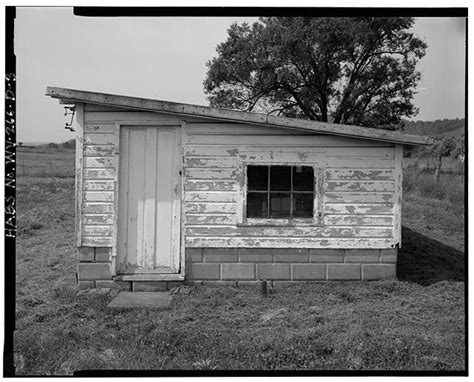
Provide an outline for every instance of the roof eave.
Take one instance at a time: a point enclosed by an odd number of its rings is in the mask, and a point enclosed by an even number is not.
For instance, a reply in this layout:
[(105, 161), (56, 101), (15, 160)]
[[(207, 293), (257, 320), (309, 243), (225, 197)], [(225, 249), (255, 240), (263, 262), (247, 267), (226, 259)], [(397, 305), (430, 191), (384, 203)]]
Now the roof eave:
[(249, 123), (259, 125), (274, 126), (307, 132), (312, 132), (322, 134), (335, 135), (354, 138), (381, 141), (399, 144), (414, 145), (430, 145), (434, 140), (430, 137), (406, 134), (380, 129), (373, 129), (356, 126), (336, 124), (273, 116), (264, 114), (246, 112), (227, 109), (219, 109), (211, 107), (132, 97), (53, 87), (47, 87), (46, 95), (53, 98), (57, 98), (66, 103), (87, 103), (156, 112), (230, 121), (240, 123)]

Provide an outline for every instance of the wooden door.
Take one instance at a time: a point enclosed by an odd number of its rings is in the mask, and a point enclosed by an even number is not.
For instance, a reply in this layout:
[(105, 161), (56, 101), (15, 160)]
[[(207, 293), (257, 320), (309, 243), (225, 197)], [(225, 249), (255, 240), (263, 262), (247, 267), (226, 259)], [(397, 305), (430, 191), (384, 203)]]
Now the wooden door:
[(180, 160), (180, 128), (175, 126), (122, 126), (120, 130), (119, 196), (118, 205), (117, 274), (179, 273), (180, 233)]

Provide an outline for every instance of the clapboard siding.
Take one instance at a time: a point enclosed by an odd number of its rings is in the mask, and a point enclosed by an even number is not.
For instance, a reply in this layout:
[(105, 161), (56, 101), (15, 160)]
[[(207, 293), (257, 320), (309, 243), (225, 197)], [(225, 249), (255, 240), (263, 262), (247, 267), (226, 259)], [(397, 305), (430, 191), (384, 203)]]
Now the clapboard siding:
[[(184, 193), (183, 200), (185, 245), (191, 247), (240, 247), (353, 248), (387, 248), (394, 244), (395, 163), (395, 146), (389, 143), (319, 134), (308, 134), (286, 129), (263, 126), (216, 122), (207, 120), (91, 105), (86, 105), (84, 116), (82, 210), (82, 245), (112, 246), (114, 238), (115, 198), (117, 173), (116, 144), (116, 121), (126, 121), (139, 126), (141, 121), (150, 127), (156, 120), (157, 125), (179, 125), (186, 120), (186, 136), (183, 144), (184, 162), (183, 171)], [(243, 178), (242, 161), (250, 163), (271, 163), (304, 164), (316, 166), (322, 191), (320, 199), (321, 222), (302, 226), (247, 226), (240, 224), (239, 216), (243, 213), (239, 199)]]
[(186, 157), (192, 156), (207, 157), (234, 157), (238, 154), (238, 149), (234, 147), (218, 146), (211, 145), (207, 144), (198, 145), (194, 144), (193, 145), (189, 144), (185, 148), (185, 153)]
[(213, 191), (203, 192), (194, 192), (188, 191), (190, 192), (186, 192), (185, 201), (196, 202), (231, 202), (235, 203), (237, 200), (237, 196), (235, 192), (217, 192)]
[(113, 157), (115, 149), (113, 145), (108, 146), (108, 145), (91, 146), (89, 146), (91, 145), (85, 146), (84, 152), (84, 156), (91, 157)]
[(83, 216), (82, 220), (84, 225), (111, 225), (113, 224), (114, 216), (111, 212), (110, 214), (83, 214)]
[(86, 225), (84, 224), (82, 229), (85, 236), (90, 236), (109, 237), (113, 236), (113, 226), (111, 225)]
[[(307, 143), (302, 150), (297, 147), (291, 147), (281, 146), (273, 148), (269, 146), (262, 145), (261, 147), (247, 146), (243, 149), (246, 151), (254, 151), (257, 155), (263, 148), (279, 152), (289, 152), (300, 151), (305, 153), (326, 152), (332, 156), (351, 157), (371, 157), (394, 158), (394, 147), (371, 147), (366, 144), (360, 147), (344, 146), (344, 141), (339, 143), (342, 147), (335, 146), (329, 147), (322, 142), (320, 137), (311, 136), (312, 142)], [(230, 142), (225, 145), (199, 144), (191, 144), (188, 142), (185, 151), (187, 157), (233, 157), (238, 155), (239, 148), (234, 145)], [(243, 147), (240, 147), (240, 151), (242, 151)], [(212, 139), (208, 137), (209, 142)], [(333, 144), (337, 142), (332, 141)], [(353, 143), (352, 139), (350, 142)]]
[(185, 173), (186, 179), (191, 179), (195, 180), (200, 179), (213, 180), (211, 179), (230, 180), (235, 180), (238, 175), (238, 170), (234, 168), (224, 169), (214, 167), (202, 168), (193, 168), (189, 167), (185, 169)]
[(350, 180), (348, 181), (327, 181), (327, 187), (325, 188), (327, 192), (336, 191), (363, 192), (376, 192), (374, 191), (383, 192), (394, 192), (394, 181), (370, 181)]
[(394, 158), (380, 157), (334, 157), (326, 156), (326, 168), (355, 168), (359, 169), (364, 168), (394, 168)]
[(212, 225), (236, 225), (236, 215), (234, 214), (202, 214), (197, 215), (193, 214), (187, 214), (186, 219), (186, 223), (190, 225), (203, 225), (207, 226)]
[(83, 213), (86, 214), (102, 214), (109, 213), (113, 214), (115, 212), (114, 209), (113, 203), (107, 202), (96, 203), (94, 202), (84, 202), (83, 205)]
[(310, 133), (302, 133), (297, 131), (293, 131), (283, 128), (252, 125), (247, 125), (235, 123), (228, 123), (211, 122), (207, 123), (192, 123), (189, 129), (189, 135), (262, 135), (299, 135), (312, 134)]
[(84, 157), (84, 167), (89, 168), (113, 168), (115, 165), (115, 159), (112, 157), (86, 157), (88, 156)]
[(84, 235), (82, 239), (82, 245), (87, 247), (112, 247), (113, 245), (113, 237), (109, 236), (86, 236)]
[(383, 193), (361, 192), (354, 193), (352, 192), (324, 192), (324, 199), (326, 203), (342, 203), (346, 204), (359, 203), (394, 203), (394, 193)]
[(202, 237), (206, 236), (219, 237), (219, 236), (226, 237), (242, 236), (245, 237), (273, 237), (281, 235), (283, 230), (286, 237), (299, 237), (303, 240), (308, 237), (317, 238), (363, 238), (382, 237), (387, 238), (392, 236), (392, 228), (380, 227), (330, 227), (326, 226), (322, 227), (309, 226), (293, 227), (250, 227), (220, 226), (188, 226), (186, 230), (187, 237)]
[(83, 200), (87, 202), (98, 201), (109, 202), (113, 203), (114, 199), (114, 192), (112, 191), (92, 191), (84, 190), (83, 195)]
[(226, 157), (204, 158), (199, 158), (188, 156), (185, 161), (185, 166), (191, 168), (229, 168), (236, 169), (237, 161), (235, 157)]
[(375, 146), (371, 147), (331, 147), (327, 149), (327, 155), (331, 157), (362, 157), (367, 158), (371, 157), (390, 158), (394, 158), (395, 154), (395, 150), (394, 147), (380, 147)]
[(277, 247), (286, 248), (345, 248), (349, 249), (354, 248), (388, 248), (393, 247), (393, 238), (372, 238), (368, 239), (360, 238), (340, 238), (330, 239), (312, 238), (310, 237), (303, 239), (299, 237), (294, 238), (281, 236), (275, 237), (190, 237), (186, 239), (186, 246), (192, 248), (210, 247), (211, 248), (233, 247), (248, 248), (273, 248)]
[(376, 214), (387, 215), (393, 215), (393, 204), (389, 203), (385, 204), (359, 203), (360, 204), (342, 204), (326, 203), (324, 209), (325, 213), (333, 214), (356, 215)]
[(115, 123), (113, 122), (96, 122), (98, 123), (88, 122), (90, 123), (85, 123), (85, 125), (84, 132), (89, 133), (114, 134), (115, 130)]
[[(280, 145), (287, 146), (294, 146), (298, 147), (307, 146), (329, 147), (333, 146), (344, 147), (346, 146), (351, 147), (357, 146), (364, 147), (370, 147), (374, 145), (370, 140), (362, 140), (325, 135), (288, 135), (284, 136), (264, 135), (238, 135), (234, 136), (220, 135), (211, 136), (207, 135), (196, 135), (190, 134), (187, 138), (188, 143), (199, 145), (205, 144), (212, 145), (231, 145), (260, 146), (265, 145), (276, 146)], [(377, 142), (377, 146), (386, 146), (381, 142)], [(390, 144), (385, 145), (389, 146)]]
[(240, 158), (244, 161), (254, 163), (279, 163), (284, 164), (307, 163), (323, 163), (325, 152), (325, 150), (320, 148), (315, 148), (310, 152), (306, 149), (302, 150), (298, 148), (293, 148), (290, 152), (287, 148), (280, 150), (278, 149), (274, 150), (268, 147), (258, 147), (258, 151), (255, 151), (248, 147), (244, 147), (239, 153)]
[(358, 227), (367, 226), (383, 226), (392, 227), (394, 222), (393, 216), (372, 216), (364, 215), (366, 216), (354, 215), (333, 215), (327, 214), (324, 218), (324, 224), (332, 226), (360, 226)]
[(261, 126), (249, 124), (227, 123), (194, 123), (187, 121), (188, 144), (198, 145), (202, 144), (213, 145), (221, 144), (228, 145), (280, 145), (284, 142), (283, 147), (290, 145), (311, 145), (323, 147), (329, 147), (333, 146), (340, 147), (392, 147), (391, 151), (383, 154), (384, 156), (388, 153), (393, 157), (394, 155), (393, 144), (383, 142), (357, 139), (320, 134), (316, 134), (269, 126)]
[(226, 203), (204, 202), (185, 202), (185, 212), (188, 213), (211, 214), (219, 214), (223, 213), (234, 214), (236, 213), (237, 207), (236, 203)]
[(189, 179), (187, 179), (185, 183), (185, 191), (235, 191), (237, 190), (237, 182), (232, 180), (228, 181), (216, 180)]
[(394, 180), (394, 169), (340, 169), (330, 168), (332, 169), (326, 169), (325, 174), (325, 179), (328, 180)]
[(85, 133), (84, 136), (84, 144), (87, 145), (114, 145), (115, 143), (115, 135), (112, 133)]
[(84, 168), (84, 179), (88, 179), (93, 180), (93, 179), (100, 180), (114, 179), (116, 170), (115, 168), (92, 168), (94, 169), (88, 168)]
[[(83, 164), (84, 168), (83, 177), (83, 213), (82, 223), (83, 245), (102, 246), (112, 246), (112, 239), (114, 235), (114, 226), (115, 210), (114, 206), (115, 188), (116, 163), (115, 156), (115, 131), (116, 127), (114, 121), (109, 121), (105, 123), (84, 123), (84, 134)], [(86, 106), (86, 116), (89, 114)]]
[(113, 191), (115, 187), (114, 182), (113, 180), (94, 180), (86, 179), (84, 182), (84, 190), (91, 191)]
[[(233, 129), (230, 123), (215, 126), (187, 124), (187, 144), (185, 148), (185, 181), (186, 247), (282, 247), (385, 248), (393, 245), (393, 223), (395, 150), (394, 145), (332, 136), (316, 135), (298, 135), (278, 136), (274, 134), (264, 135), (264, 128), (256, 129), (250, 125), (251, 133), (245, 133), (245, 126)], [(297, 226), (251, 226), (239, 223), (239, 205), (238, 200), (242, 179), (241, 161), (251, 163), (276, 163), (317, 165), (322, 171), (322, 222)]]

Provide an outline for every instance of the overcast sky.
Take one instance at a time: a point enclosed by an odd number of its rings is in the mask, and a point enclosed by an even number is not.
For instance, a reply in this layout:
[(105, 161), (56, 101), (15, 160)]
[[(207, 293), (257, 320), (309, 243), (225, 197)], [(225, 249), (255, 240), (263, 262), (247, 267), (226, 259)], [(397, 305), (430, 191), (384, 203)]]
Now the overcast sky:
[[(73, 16), (72, 8), (18, 7), (15, 25), (15, 52), (17, 60), (17, 141), (22, 142), (60, 142), (73, 138), (72, 134), (64, 128), (65, 120), (63, 107), (56, 101), (44, 95), (47, 86), (54, 86), (197, 104), (208, 105), (202, 85), (206, 72), (206, 62), (215, 55), (216, 45), (226, 39), (226, 31), (232, 22), (253, 21), (252, 18), (223, 17), (215, 18), (204, 17), (142, 18), (94, 18)], [(428, 44), (427, 54), (420, 62), (418, 67), (423, 76), (414, 103), (421, 110), (414, 120), (429, 120), (464, 117), (465, 55), (465, 21), (461, 18), (418, 18), (413, 31)]]

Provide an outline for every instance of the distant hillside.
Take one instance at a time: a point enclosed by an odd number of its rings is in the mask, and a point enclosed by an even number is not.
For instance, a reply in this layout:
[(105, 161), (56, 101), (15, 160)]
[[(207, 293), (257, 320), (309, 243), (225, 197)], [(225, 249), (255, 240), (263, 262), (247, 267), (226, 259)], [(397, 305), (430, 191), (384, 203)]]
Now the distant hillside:
[(409, 134), (426, 135), (433, 137), (435, 141), (433, 146), (416, 147), (414, 146), (406, 146), (404, 152), (404, 157), (418, 157), (435, 156), (436, 151), (444, 144), (451, 141), (453, 146), (445, 156), (458, 157), (459, 154), (465, 152), (465, 119), (442, 119), (444, 120), (426, 121), (404, 121), (405, 125), (401, 131)]
[(459, 135), (463, 135), (465, 131), (465, 119), (447, 119), (431, 121), (404, 121), (405, 125), (402, 130), (403, 131), (410, 134), (424, 135), (428, 135), (433, 137), (438, 138), (444, 137), (450, 135), (458, 136)]

